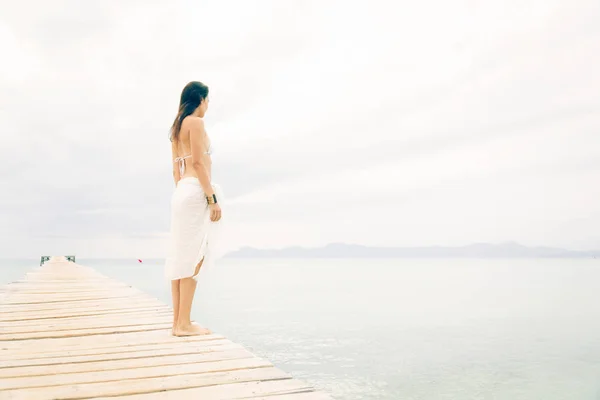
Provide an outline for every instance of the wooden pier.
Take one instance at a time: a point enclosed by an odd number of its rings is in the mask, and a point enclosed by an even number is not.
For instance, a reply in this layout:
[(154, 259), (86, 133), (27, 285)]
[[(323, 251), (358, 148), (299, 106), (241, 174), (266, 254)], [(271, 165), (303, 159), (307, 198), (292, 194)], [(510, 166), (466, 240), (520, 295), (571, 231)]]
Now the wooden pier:
[(241, 346), (217, 334), (180, 338), (171, 336), (172, 311), (169, 306), (134, 288), (103, 275), (92, 269), (68, 261), (63, 257), (52, 257), (41, 266), (33, 270), (22, 280), (6, 285), (0, 292), (0, 400), (84, 399), (93, 398), (120, 400), (254, 399), (331, 400), (329, 396), (277, 369), (268, 361), (255, 356)]

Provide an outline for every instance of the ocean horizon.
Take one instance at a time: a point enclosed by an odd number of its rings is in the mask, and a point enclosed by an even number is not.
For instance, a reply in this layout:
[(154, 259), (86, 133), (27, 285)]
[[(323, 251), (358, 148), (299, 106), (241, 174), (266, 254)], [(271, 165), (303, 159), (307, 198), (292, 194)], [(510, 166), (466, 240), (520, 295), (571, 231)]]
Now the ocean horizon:
[[(201, 277), (192, 315), (198, 322), (244, 346), (254, 353), (270, 360), (278, 367), (339, 399), (359, 400), (438, 399), (552, 400), (596, 398), (600, 393), (600, 306), (596, 299), (600, 265), (595, 259), (527, 259), (505, 260), (483, 259), (224, 259)], [(163, 280), (163, 260), (82, 259), (77, 262), (136, 287), (170, 305), (169, 283)], [(20, 279), (40, 261), (29, 259), (12, 260), (2, 259), (0, 263), (0, 285)]]

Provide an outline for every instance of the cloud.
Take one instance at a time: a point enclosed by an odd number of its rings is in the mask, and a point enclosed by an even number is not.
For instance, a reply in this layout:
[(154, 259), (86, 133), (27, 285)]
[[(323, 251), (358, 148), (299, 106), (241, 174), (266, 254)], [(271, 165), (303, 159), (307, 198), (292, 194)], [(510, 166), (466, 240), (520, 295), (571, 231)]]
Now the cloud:
[(600, 66), (600, 7), (593, 1), (424, 2), (407, 7), (392, 2), (240, 1), (214, 2), (114, 1), (92, 4), (64, 0), (55, 2), (29, 1), (0, 4), (0, 51), (11, 61), (0, 64), (0, 224), (8, 228), (0, 245), (0, 255), (16, 256), (39, 249), (71, 249), (84, 256), (164, 256), (172, 184), (168, 130), (177, 107), (179, 92), (187, 81), (200, 79), (211, 87), (211, 106), (205, 122), (215, 147), (214, 176), (227, 193), (228, 247), (310, 245), (344, 241), (386, 245), (463, 244), (473, 241), (518, 240), (528, 244), (584, 248), (600, 247), (596, 232), (599, 167), (600, 84), (595, 76)]

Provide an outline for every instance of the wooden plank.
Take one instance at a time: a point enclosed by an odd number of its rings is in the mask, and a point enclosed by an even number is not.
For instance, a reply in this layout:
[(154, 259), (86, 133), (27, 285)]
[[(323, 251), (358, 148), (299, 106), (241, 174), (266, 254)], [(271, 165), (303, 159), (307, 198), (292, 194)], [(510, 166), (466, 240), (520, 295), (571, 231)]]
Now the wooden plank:
[(157, 301), (156, 298), (143, 294), (120, 294), (116, 296), (106, 298), (82, 297), (76, 299), (46, 299), (46, 302), (42, 299), (26, 299), (10, 298), (2, 299), (7, 309), (14, 308), (26, 308), (22, 305), (32, 306), (39, 305), (46, 305), (50, 303), (61, 303), (59, 304), (52, 304), (55, 308), (62, 307), (79, 306), (119, 302), (124, 302), (126, 298), (135, 301), (152, 300)]
[(60, 303), (17, 305), (0, 305), (0, 313), (39, 312), (51, 310), (65, 311), (66, 310), (79, 310), (102, 309), (113, 309), (120, 305), (122, 309), (129, 308), (137, 308), (137, 306), (151, 304), (157, 306), (166, 306), (155, 298), (135, 298), (125, 303), (122, 299), (84, 302), (71, 302), (70, 304)]
[(91, 328), (67, 330), (55, 331), (19, 333), (5, 334), (0, 333), (0, 341), (32, 339), (54, 338), (80, 336), (110, 334), (128, 332), (137, 332), (151, 330), (163, 330), (172, 327), (172, 323), (170, 324), (152, 323), (154, 324), (131, 326), (96, 328)]
[(70, 310), (48, 310), (32, 312), (28, 312), (24, 311), (20, 312), (13, 311), (9, 312), (0, 312), (0, 321), (25, 321), (38, 319), (59, 318), (66, 318), (87, 317), (95, 315), (105, 315), (132, 314), (151, 311), (162, 312), (172, 312), (171, 308), (163, 305), (156, 305), (151, 303), (149, 304), (142, 304), (136, 307), (120, 308), (117, 306), (111, 306), (92, 308), (85, 308)]
[(123, 292), (127, 291), (132, 292), (132, 291), (142, 294), (144, 293), (134, 288), (124, 286), (120, 287), (114, 286), (116, 287), (109, 287), (100, 289), (91, 287), (71, 288), (70, 289), (55, 287), (43, 287), (24, 289), (18, 289), (12, 288), (5, 291), (5, 297), (12, 296), (52, 296), (73, 297), (77, 295), (93, 294), (98, 295), (123, 291)]
[(33, 353), (12, 354), (10, 359), (6, 359), (0, 363), (0, 376), (2, 375), (1, 368), (8, 368), (41, 365), (47, 365), (123, 359), (128, 359), (164, 355), (170, 355), (187, 354), (195, 352), (204, 352), (228, 350), (238, 348), (242, 348), (242, 346), (225, 339), (193, 343), (188, 342), (155, 344), (151, 345), (129, 346), (124, 346), (96, 349), (78, 349), (74, 351), (65, 349), (63, 352), (44, 353), (37, 355)]
[(55, 318), (69, 318), (91, 316), (98, 316), (128, 314), (135, 315), (152, 311), (159, 312), (172, 312), (171, 308), (167, 306), (161, 305), (159, 306), (154, 306), (131, 308), (122, 308), (116, 307), (105, 309), (88, 309), (69, 311), (60, 310), (60, 311), (51, 310), (42, 314), (38, 312), (22, 312), (0, 313), (0, 322), (8, 322), (31, 321)]
[(228, 371), (216, 372), (208, 372), (193, 374), (184, 374), (147, 378), (130, 379), (72, 385), (50, 386), (39, 388), (27, 388), (3, 391), (2, 395), (11, 400), (50, 400), (58, 399), (65, 400), (147, 393), (178, 389), (219, 385), (242, 382), (263, 381), (277, 379), (290, 379), (289, 375), (273, 367), (264, 367), (260, 368), (238, 369)]
[(95, 284), (78, 284), (48, 285), (42, 285), (38, 284), (30, 285), (22, 285), (8, 284), (3, 290), (8, 293), (52, 293), (56, 292), (65, 293), (78, 293), (86, 291), (100, 292), (121, 289), (136, 289), (134, 288), (120, 283), (106, 282), (101, 285)]
[(0, 309), (0, 316), (6, 319), (23, 317), (26, 318), (33, 316), (44, 316), (42, 317), (57, 315), (66, 315), (91, 312), (106, 313), (121, 311), (122, 312), (134, 312), (134, 311), (146, 308), (155, 308), (158, 310), (171, 310), (171, 308), (155, 301), (140, 301), (118, 307), (118, 303), (97, 304), (81, 306), (83, 305), (76, 305), (68, 307), (47, 308), (42, 310), (15, 310), (17, 309), (4, 310)]
[(64, 280), (53, 280), (49, 279), (38, 281), (30, 279), (26, 279), (14, 281), (7, 284), (8, 285), (24, 285), (44, 287), (48, 286), (57, 285), (64, 287), (72, 285), (74, 287), (94, 285), (97, 287), (107, 284), (111, 284), (123, 286), (131, 286), (127, 284), (110, 278), (96, 278), (94, 279), (77, 279), (67, 282)]
[(51, 289), (73, 291), (86, 289), (93, 290), (101, 290), (127, 288), (138, 289), (132, 285), (110, 279), (97, 279), (95, 280), (78, 280), (66, 282), (67, 281), (58, 281), (54, 282), (48, 281), (37, 281), (27, 280), (20, 282), (12, 282), (4, 286), (4, 290), (20, 290), (24, 291), (33, 290), (47, 290)]
[(55, 385), (63, 385), (139, 378), (158, 377), (191, 373), (227, 371), (236, 369), (253, 368), (271, 366), (268, 361), (259, 359), (246, 350), (238, 348), (229, 350), (167, 356), (112, 360), (93, 362), (8, 368), (0, 368), (0, 390), (4, 390), (31, 387), (41, 387)]
[(12, 323), (6, 328), (0, 329), (0, 334), (15, 334), (51, 331), (68, 331), (76, 329), (85, 329), (108, 328), (126, 326), (156, 324), (165, 324), (172, 323), (173, 317), (171, 312), (153, 312), (133, 316), (129, 315), (110, 315), (94, 317), (87, 316), (83, 317), (65, 318), (57, 318), (45, 319), (34, 321), (19, 321)]
[(13, 334), (44, 332), (51, 330), (55, 332), (66, 331), (77, 329), (87, 329), (108, 328), (130, 326), (136, 325), (159, 324), (165, 324), (172, 323), (173, 319), (172, 315), (163, 314), (159, 315), (141, 316), (136, 318), (124, 317), (110, 317), (105, 319), (95, 318), (87, 318), (82, 322), (63, 321), (58, 319), (45, 322), (49, 320), (41, 320), (38, 324), (26, 325), (16, 325), (11, 324), (7, 327), (3, 328), (1, 332), (6, 335)]
[(69, 290), (69, 289), (88, 288), (101, 289), (113, 287), (134, 287), (134, 286), (109, 278), (104, 279), (96, 279), (92, 280), (88, 279), (82, 279), (71, 282), (57, 281), (50, 281), (46, 280), (42, 281), (27, 280), (15, 281), (9, 283), (4, 286), (7, 289), (20, 289), (24, 290), (35, 289), (61, 288)]
[(87, 300), (95, 300), (131, 298), (136, 296), (144, 298), (149, 298), (149, 296), (129, 290), (124, 290), (120, 291), (116, 291), (112, 293), (99, 294), (87, 293), (75, 296), (69, 295), (54, 295), (50, 296), (45, 294), (33, 295), (34, 294), (27, 295), (7, 294), (3, 300), (4, 304), (18, 304), (47, 303), (54, 303), (58, 302), (67, 303), (78, 303)]
[(122, 332), (118, 334), (91, 336), (67, 337), (62, 337), (39, 339), (34, 341), (28, 340), (5, 341), (0, 343), (0, 350), (4, 350), (34, 352), (43, 352), (49, 349), (101, 348), (111, 347), (118, 345), (123, 346), (158, 343), (169, 343), (177, 341), (191, 341), (214, 340), (214, 338), (223, 338), (223, 336), (214, 334), (189, 337), (184, 337), (178, 338), (171, 335), (170, 325), (169, 329), (129, 332)]
[[(56, 300), (52, 299), (48, 299), (44, 300), (43, 298), (35, 299), (3, 299), (5, 304), (14, 305), (36, 304), (59, 303), (64, 307), (68, 307), (72, 304), (81, 304), (85, 302), (108, 300), (117, 299), (122, 301), (126, 301), (126, 299), (130, 299), (132, 296), (125, 294), (120, 295), (107, 298), (88, 297), (76, 299), (60, 299)], [(140, 298), (146, 298), (150, 299), (150, 297), (140, 296)]]
[(142, 293), (144, 293), (135, 287), (120, 284), (122, 285), (114, 285), (111, 281), (107, 281), (100, 284), (96, 283), (89, 285), (82, 285), (76, 286), (74, 283), (58, 285), (42, 285), (38, 284), (32, 285), (7, 285), (5, 288), (7, 293), (38, 295), (37, 291), (42, 291), (46, 292), (55, 290), (57, 292), (51, 292), (54, 294), (72, 294), (86, 291), (93, 292), (106, 292), (127, 290)]
[(75, 324), (88, 327), (91, 323), (100, 322), (107, 322), (125, 319), (130, 321), (135, 320), (141, 320), (158, 316), (162, 317), (167, 316), (172, 319), (173, 317), (172, 311), (167, 308), (160, 309), (156, 308), (151, 308), (145, 311), (141, 311), (137, 310), (132, 312), (120, 313), (110, 313), (102, 315), (74, 316), (70, 315), (57, 318), (56, 316), (26, 320), (14, 321), (10, 322), (10, 328), (14, 330), (25, 327), (38, 327), (51, 326), (55, 327)]
[[(310, 391), (313, 389), (305, 383), (294, 379), (279, 379), (275, 380), (267, 380), (225, 384), (214, 386), (208, 386), (159, 392), (113, 397), (109, 397), (96, 398), (96, 400), (184, 400), (217, 399), (222, 400), (248, 398), (248, 396), (261, 396), (288, 395), (297, 393)], [(332, 400), (327, 397), (323, 399)]]
[(324, 393), (311, 391), (312, 392), (290, 393), (291, 394), (270, 395), (267, 397), (263, 395), (255, 396), (247, 397), (249, 396), (239, 397), (235, 397), (235, 399), (243, 399), (266, 400), (315, 400), (333, 400), (332, 397)]
[(122, 288), (115, 288), (112, 290), (95, 290), (85, 289), (74, 291), (68, 291), (60, 289), (38, 289), (25, 291), (23, 290), (9, 290), (4, 293), (5, 294), (4, 299), (36, 299), (40, 298), (53, 299), (78, 299), (84, 297), (92, 297), (96, 298), (115, 297), (116, 295), (127, 294), (146, 294), (141, 291), (133, 288), (124, 287)]

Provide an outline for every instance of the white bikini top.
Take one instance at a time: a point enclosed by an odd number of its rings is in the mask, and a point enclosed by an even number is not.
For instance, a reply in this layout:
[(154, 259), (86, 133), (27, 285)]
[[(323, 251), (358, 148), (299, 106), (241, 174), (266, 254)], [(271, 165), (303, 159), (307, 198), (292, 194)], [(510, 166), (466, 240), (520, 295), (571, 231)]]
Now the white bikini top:
[[(183, 157), (178, 157), (174, 159), (174, 163), (177, 162), (179, 163), (180, 176), (183, 176), (185, 171), (185, 159), (190, 158), (192, 154), (190, 154)], [(208, 150), (203, 154), (208, 155), (212, 155), (213, 153), (212, 149), (212, 145), (210, 145)]]

